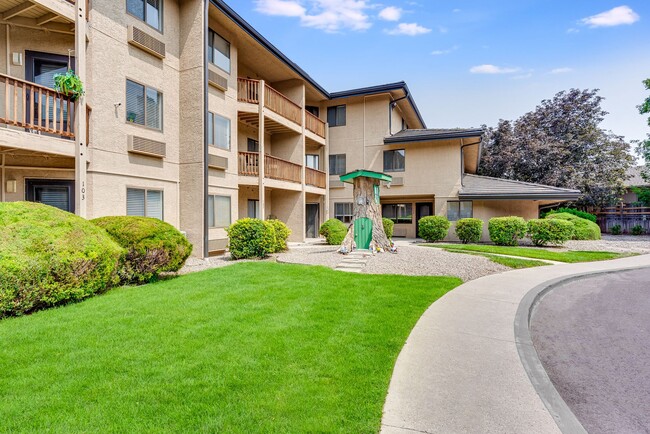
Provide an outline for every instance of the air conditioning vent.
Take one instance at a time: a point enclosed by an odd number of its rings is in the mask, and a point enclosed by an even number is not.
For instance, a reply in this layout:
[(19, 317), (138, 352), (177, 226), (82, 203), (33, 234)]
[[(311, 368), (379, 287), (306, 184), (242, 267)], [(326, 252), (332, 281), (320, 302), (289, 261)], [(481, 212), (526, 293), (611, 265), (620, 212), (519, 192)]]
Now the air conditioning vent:
[(228, 167), (228, 159), (225, 157), (218, 156), (214, 155), (208, 155), (208, 167), (216, 169), (226, 170)]
[(164, 158), (166, 155), (166, 145), (165, 143), (145, 138), (131, 135), (128, 135), (128, 152), (150, 156), (160, 158)]
[(345, 184), (341, 181), (330, 181), (329, 185), (331, 189), (332, 188), (344, 188)]
[[(402, 177), (393, 177), (391, 182), (390, 185), (393, 186), (403, 186), (404, 184), (404, 178)], [(382, 184), (385, 186), (389, 185), (388, 184), (387, 182), (383, 181), (382, 180)]]
[(208, 68), (208, 80), (209, 84), (218, 89), (225, 91), (228, 89), (228, 79), (210, 68)]
[(228, 243), (228, 239), (219, 239), (215, 240), (209, 240), (208, 243), (208, 251), (211, 253), (219, 252), (223, 252), (226, 250)]
[(128, 42), (133, 45), (161, 59), (165, 58), (166, 52), (165, 44), (137, 27), (130, 25), (128, 27)]

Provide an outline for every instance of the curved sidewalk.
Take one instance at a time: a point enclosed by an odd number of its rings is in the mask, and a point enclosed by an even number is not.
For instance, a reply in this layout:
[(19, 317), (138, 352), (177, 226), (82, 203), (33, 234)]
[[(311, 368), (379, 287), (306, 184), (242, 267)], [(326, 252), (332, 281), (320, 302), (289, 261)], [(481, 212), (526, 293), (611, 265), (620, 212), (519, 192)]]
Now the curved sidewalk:
[(385, 405), (381, 432), (385, 434), (428, 433), (556, 433), (561, 431), (533, 386), (520, 359), (515, 338), (514, 323), (519, 304), (528, 292), (537, 286), (556, 279), (584, 273), (609, 271), (650, 265), (650, 254), (610, 261), (570, 264), (519, 270), (488, 276), (463, 284), (434, 303), (420, 319), (411, 333), (397, 360)]

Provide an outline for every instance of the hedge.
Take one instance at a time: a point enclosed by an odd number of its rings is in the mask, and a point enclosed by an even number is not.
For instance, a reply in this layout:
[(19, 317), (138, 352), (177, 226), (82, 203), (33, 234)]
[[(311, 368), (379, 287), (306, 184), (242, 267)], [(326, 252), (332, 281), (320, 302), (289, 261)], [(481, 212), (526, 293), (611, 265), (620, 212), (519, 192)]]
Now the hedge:
[(124, 251), (105, 231), (80, 217), (47, 205), (29, 202), (6, 202), (0, 204), (0, 317), (20, 315), (44, 308), (80, 300), (104, 291), (118, 282), (117, 270), (119, 260)]
[(575, 230), (573, 222), (559, 219), (533, 219), (528, 221), (528, 233), (533, 243), (538, 246), (543, 246), (548, 244), (557, 245), (561, 245), (573, 238)]
[(229, 237), (229, 248), (231, 255), (234, 259), (257, 258), (264, 258), (275, 251), (276, 245), (275, 229), (273, 225), (267, 221), (251, 218), (244, 218), (236, 222), (226, 229)]
[(275, 242), (273, 252), (274, 253), (285, 251), (288, 248), (287, 243), (289, 237), (291, 233), (291, 231), (286, 224), (279, 220), (275, 219), (272, 219), (267, 222), (274, 227)]
[(599, 226), (595, 223), (568, 213), (556, 213), (554, 214), (547, 215), (546, 219), (558, 219), (570, 221), (574, 224), (575, 231), (573, 239), (578, 240), (597, 240), (601, 239), (601, 232)]
[(324, 222), (321, 226), (318, 233), (326, 238), (326, 242), (330, 245), (338, 245), (342, 243), (348, 231), (348, 227), (342, 222), (337, 219), (333, 218)]
[(442, 240), (447, 236), (450, 225), (450, 223), (446, 217), (440, 216), (427, 216), (422, 218), (418, 222), (418, 236), (429, 242), (434, 242)]
[(573, 208), (558, 208), (560, 209), (550, 211), (542, 217), (546, 217), (549, 215), (561, 213), (566, 213), (571, 214), (584, 219), (591, 221), (595, 223), (597, 222), (597, 216), (593, 214), (583, 211), (578, 210)]
[(464, 218), (457, 221), (455, 229), (456, 236), (462, 241), (463, 244), (472, 243), (478, 243), (481, 239), (483, 228), (483, 221), (479, 219), (473, 218)]
[(180, 270), (191, 253), (193, 247), (186, 237), (172, 225), (158, 219), (152, 218), (132, 216), (109, 216), (91, 220), (92, 223), (105, 230), (126, 252), (121, 261), (118, 273), (122, 284), (142, 284), (156, 280), (161, 272), (175, 272)]
[(526, 236), (527, 230), (527, 226), (525, 221), (522, 217), (511, 216), (509, 217), (495, 217), (490, 219), (488, 225), (489, 236), (492, 242), (497, 245), (510, 246), (514, 246), (518, 245), (518, 241)]
[(392, 238), (394, 230), (394, 222), (391, 220), (387, 218), (382, 218), (383, 228), (386, 235), (389, 240)]

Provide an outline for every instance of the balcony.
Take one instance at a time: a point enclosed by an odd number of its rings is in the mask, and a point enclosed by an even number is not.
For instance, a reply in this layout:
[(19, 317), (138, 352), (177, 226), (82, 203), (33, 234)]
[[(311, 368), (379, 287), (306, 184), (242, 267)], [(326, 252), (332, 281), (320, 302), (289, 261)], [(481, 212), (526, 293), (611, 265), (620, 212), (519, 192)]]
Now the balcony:
[(318, 170), (306, 167), (305, 178), (305, 184), (324, 189), (326, 186), (326, 173)]
[(325, 128), (326, 124), (320, 119), (314, 115), (309, 112), (305, 112), (305, 128), (320, 137), (325, 139)]
[[(265, 178), (276, 179), (274, 180), (285, 181), (301, 184), (302, 167), (301, 165), (268, 155), (264, 155), (264, 168)], [(259, 154), (255, 152), (239, 152), (238, 163), (238, 174), (244, 176), (259, 176)]]

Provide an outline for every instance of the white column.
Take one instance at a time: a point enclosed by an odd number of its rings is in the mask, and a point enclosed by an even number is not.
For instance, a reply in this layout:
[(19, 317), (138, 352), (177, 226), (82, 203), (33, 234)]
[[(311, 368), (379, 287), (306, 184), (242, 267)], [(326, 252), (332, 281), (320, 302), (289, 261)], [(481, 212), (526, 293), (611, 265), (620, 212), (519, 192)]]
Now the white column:
[(264, 123), (265, 107), (264, 109), (265, 101), (265, 80), (259, 80), (258, 99), (259, 120), (258, 137), (259, 148), (258, 163), (259, 176), (258, 180), (259, 198), (259, 218), (266, 219), (265, 196), (264, 178), (265, 176), (265, 128)]
[[(86, 114), (86, 95), (81, 95), (76, 102), (74, 126), (75, 130), (75, 213), (80, 216), (85, 218), (87, 214), (87, 155), (88, 145), (86, 142), (87, 131)], [(76, 1), (76, 9), (75, 42), (76, 72), (87, 91), (86, 58), (86, 43), (87, 27), (85, 6), (87, 2), (81, 1)]]

